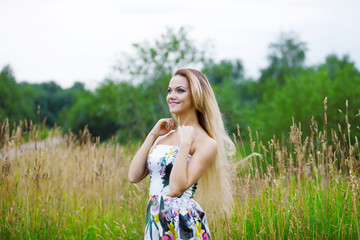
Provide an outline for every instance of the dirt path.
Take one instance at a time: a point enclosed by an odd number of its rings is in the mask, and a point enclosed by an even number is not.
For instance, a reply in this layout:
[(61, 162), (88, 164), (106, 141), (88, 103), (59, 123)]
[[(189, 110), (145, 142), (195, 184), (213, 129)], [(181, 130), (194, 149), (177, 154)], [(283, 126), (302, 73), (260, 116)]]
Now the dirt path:
[(42, 141), (32, 142), (27, 143), (19, 145), (20, 146), (9, 147), (2, 149), (0, 149), (0, 160), (4, 160), (9, 158), (13, 158), (16, 156), (22, 155), (27, 153), (28, 152), (43, 148), (50, 147), (54, 148), (62, 142), (64, 140), (60, 137), (56, 137), (52, 138), (48, 138)]

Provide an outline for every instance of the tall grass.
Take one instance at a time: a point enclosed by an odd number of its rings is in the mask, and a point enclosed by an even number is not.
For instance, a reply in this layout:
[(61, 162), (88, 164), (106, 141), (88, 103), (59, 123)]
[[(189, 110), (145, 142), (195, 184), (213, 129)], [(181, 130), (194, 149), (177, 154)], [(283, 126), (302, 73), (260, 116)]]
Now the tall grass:
[[(143, 213), (141, 206), (145, 204), (146, 198), (142, 197), (146, 182), (138, 186), (129, 184), (127, 180), (127, 172), (133, 149), (127, 149), (115, 143), (101, 144), (97, 141), (92, 141), (87, 129), (76, 138), (71, 132), (62, 137), (57, 130), (52, 137), (44, 141), (43, 147), (39, 147), (39, 142), (34, 141), (24, 145), (21, 150), (16, 143), (17, 139), (11, 137), (1, 150), (0, 201), (0, 238), (5, 239), (65, 239), (94, 239), (101, 236), (105, 237), (111, 235), (107, 229), (116, 228), (118, 236), (138, 238), (141, 234), (144, 223), (141, 221)], [(58, 139), (56, 143), (51, 140)], [(5, 137), (10, 136), (6, 132)]]
[[(0, 125), (0, 239), (143, 239), (148, 185), (148, 179), (138, 184), (130, 184), (127, 179), (128, 166), (137, 146), (122, 146), (114, 141), (99, 143), (98, 139), (93, 139), (86, 128), (77, 136), (71, 133), (61, 134), (55, 127), (41, 144), (35, 125), (27, 124), (25, 138), (22, 129), (10, 132), (6, 121)], [(244, 143), (239, 132), (233, 135), (238, 147), (237, 162), (252, 153), (260, 153), (263, 157), (254, 157), (239, 165), (234, 192), (235, 197), (234, 214), (230, 219), (220, 219), (215, 216), (209, 216), (213, 239), (360, 239), (359, 213), (360, 209), (359, 196), (359, 177), (360, 155), (358, 137), (352, 136), (349, 118), (343, 110), (347, 125), (336, 129), (327, 129), (326, 125), (327, 119), (326, 110), (324, 116), (324, 129), (319, 129), (317, 123), (313, 121), (310, 136), (302, 136), (301, 124), (293, 122), (288, 135), (280, 140), (275, 138), (264, 143), (249, 129), (249, 143)], [(249, 145), (250, 151), (246, 151), (245, 145)], [(359, 114), (351, 118), (358, 118)]]
[[(345, 130), (339, 125), (338, 129), (327, 129), (326, 100), (325, 98), (324, 128), (320, 130), (316, 122), (312, 121), (310, 136), (302, 136), (301, 125), (293, 122), (288, 137), (279, 141), (275, 137), (265, 144), (256, 136), (255, 141), (249, 129), (251, 152), (261, 153), (262, 158), (257, 157), (241, 169), (238, 175), (236, 192), (237, 200), (231, 221), (223, 221), (222, 225), (216, 228), (216, 236), (221, 239), (223, 228), (228, 229), (225, 239), (252, 239), (256, 238), (265, 239), (360, 239), (359, 222), (360, 203), (359, 198), (359, 177), (360, 157), (358, 136), (351, 137), (351, 127), (347, 113), (347, 103), (344, 115), (346, 122)], [(233, 139), (241, 143), (240, 132)], [(247, 155), (239, 147), (238, 152)], [(354, 117), (359, 117), (360, 113)]]

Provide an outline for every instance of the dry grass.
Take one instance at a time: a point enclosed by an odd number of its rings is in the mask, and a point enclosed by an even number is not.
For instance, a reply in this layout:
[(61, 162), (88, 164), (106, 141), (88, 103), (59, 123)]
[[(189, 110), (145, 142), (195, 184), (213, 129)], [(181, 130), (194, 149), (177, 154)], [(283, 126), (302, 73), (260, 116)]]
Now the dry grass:
[(0, 236), (15, 239), (32, 237), (36, 239), (59, 238), (82, 238), (87, 235), (91, 239), (108, 233), (104, 227), (106, 225), (120, 228), (120, 236), (125, 236), (130, 231), (135, 238), (142, 233), (137, 230), (143, 223), (135, 223), (139, 220), (134, 213), (138, 212), (139, 216), (144, 215), (143, 211), (139, 211), (138, 206), (145, 204), (145, 200), (140, 197), (146, 188), (146, 182), (137, 186), (130, 185), (127, 179), (128, 166), (133, 150), (130, 145), (128, 150), (116, 143), (102, 144), (92, 140), (86, 128), (79, 138), (70, 133), (62, 137), (58, 131), (54, 130), (51, 138), (47, 138), (44, 142), (32, 141), (27, 145), (17, 145), (17, 138), (9, 138), (1, 150), (1, 161), (0, 189), (1, 199), (0, 212), (2, 217), (0, 221)]
[[(9, 125), (5, 120), (0, 127), (0, 216), (0, 239), (141, 239), (144, 230), (148, 180), (138, 184), (130, 184), (127, 180), (127, 172), (130, 161), (137, 146), (122, 146), (113, 141), (100, 144), (97, 139), (92, 139), (86, 128), (77, 138), (70, 132), (62, 136), (56, 128), (47, 133), (48, 137), (39, 144), (41, 130), (31, 123), (21, 123), (10, 134)], [(358, 136), (351, 136), (351, 127), (345, 110), (347, 126), (336, 129), (318, 129), (317, 123), (313, 122), (310, 136), (302, 136), (301, 124), (292, 123), (289, 136), (280, 141), (275, 138), (265, 144), (249, 130), (250, 141), (248, 153), (239, 133), (234, 139), (239, 147), (237, 159), (239, 160), (253, 152), (261, 153), (262, 157), (256, 156), (241, 164), (236, 180), (234, 215), (227, 220), (209, 216), (214, 239), (360, 239), (359, 223), (360, 199), (359, 183), (360, 157)]]

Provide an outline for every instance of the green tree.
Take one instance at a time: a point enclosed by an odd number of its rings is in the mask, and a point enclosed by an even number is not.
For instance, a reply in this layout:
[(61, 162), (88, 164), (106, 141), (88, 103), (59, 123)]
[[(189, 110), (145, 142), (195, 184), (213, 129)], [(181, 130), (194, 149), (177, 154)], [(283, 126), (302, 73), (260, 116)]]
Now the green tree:
[(244, 70), (243, 65), (240, 59), (230, 60), (224, 59), (219, 62), (220, 63), (215, 63), (214, 60), (210, 59), (206, 64), (202, 71), (207, 77), (212, 85), (220, 85), (227, 79), (232, 79), (233, 82), (238, 83), (244, 80), (245, 79), (244, 74)]
[(97, 102), (93, 95), (95, 95), (90, 91), (85, 90), (80, 92), (76, 95), (74, 104), (66, 111), (62, 111), (59, 115), (59, 122), (63, 129), (66, 131), (69, 129), (76, 133), (87, 125), (91, 119), (91, 115), (92, 107), (96, 106)]
[[(288, 33), (281, 33), (277, 41), (277, 42), (269, 44), (269, 52), (268, 57), (269, 64), (266, 68), (261, 70), (261, 75), (259, 79), (260, 84), (261, 88), (261, 92), (268, 91), (273, 92), (275, 88), (284, 85), (286, 76), (297, 76), (303, 68), (304, 70), (304, 64), (306, 55), (307, 47), (305, 42), (300, 41), (298, 36), (292, 32)], [(269, 97), (268, 95), (265, 96)]]
[(191, 65), (201, 68), (206, 60), (205, 49), (201, 49), (195, 45), (194, 41), (189, 38), (189, 30), (184, 27), (180, 27), (177, 31), (168, 27), (166, 32), (153, 42), (145, 41), (141, 43), (135, 43), (131, 46), (134, 48), (135, 55), (123, 54), (123, 58), (119, 60), (114, 68), (120, 75), (120, 80), (125, 80), (130, 81), (135, 84), (143, 82), (154, 84), (163, 76), (173, 73), (176, 69)]
[(32, 87), (22, 88), (17, 84), (11, 68), (8, 64), (1, 70), (0, 75), (0, 119), (8, 118), (11, 122), (20, 120), (25, 118), (35, 120), (35, 115), (32, 108), (33, 104), (33, 98), (34, 92)]
[(62, 104), (56, 97), (58, 93), (58, 92), (62, 91), (62, 88), (54, 82), (52, 80), (51, 82), (47, 82), (39, 84), (34, 84), (35, 89), (37, 90), (38, 94), (35, 100), (35, 104), (34, 109), (35, 111), (39, 105), (40, 107), (40, 113), (41, 119), (47, 118), (47, 122), (46, 120), (48, 126), (53, 126), (57, 119), (57, 112), (61, 111)]
[(127, 82), (116, 83), (111, 80), (106, 80), (94, 92), (84, 91), (78, 95), (74, 105), (70, 108), (68, 112), (63, 113), (61, 117), (61, 122), (65, 129), (71, 128), (75, 132), (79, 132), (86, 124), (90, 132), (95, 136), (100, 136), (100, 140), (105, 140), (114, 135), (123, 143), (143, 137), (145, 133), (149, 131), (152, 126), (157, 119), (156, 113), (162, 108), (157, 104), (153, 104), (153, 101), (149, 101), (157, 91), (147, 91), (142, 84), (135, 86)]
[[(360, 104), (360, 99), (356, 96), (360, 96), (360, 79), (360, 75), (353, 62), (349, 61), (348, 56), (340, 59), (336, 56), (332, 55), (327, 58), (325, 63), (317, 67), (309, 68), (300, 72), (297, 76), (292, 75), (285, 78), (285, 82), (281, 89), (274, 92), (272, 97), (269, 101), (260, 103), (256, 107), (257, 117), (254, 122), (255, 128), (260, 132), (262, 136), (268, 139), (274, 134), (279, 136), (288, 134), (293, 117), (296, 123), (301, 121), (305, 135), (309, 133), (312, 116), (321, 129), (324, 125), (324, 99), (327, 98), (327, 123), (329, 128), (338, 128), (338, 123), (346, 128), (344, 115), (337, 110), (342, 108), (345, 113), (345, 102), (349, 99), (349, 116), (351, 116), (350, 122), (355, 126), (359, 124), (359, 118), (354, 118), (358, 111)], [(360, 130), (353, 127), (354, 132), (358, 134)]]
[(73, 87), (66, 89), (62, 89), (59, 85), (52, 81), (38, 84), (31, 84), (25, 83), (21, 86), (33, 86), (36, 93), (34, 97), (34, 104), (33, 108), (36, 113), (38, 106), (40, 106), (40, 115), (41, 119), (46, 118), (46, 125), (50, 127), (54, 126), (58, 119), (60, 112), (65, 111), (74, 103), (76, 94), (80, 92), (84, 91), (84, 84), (79, 82), (74, 83)]

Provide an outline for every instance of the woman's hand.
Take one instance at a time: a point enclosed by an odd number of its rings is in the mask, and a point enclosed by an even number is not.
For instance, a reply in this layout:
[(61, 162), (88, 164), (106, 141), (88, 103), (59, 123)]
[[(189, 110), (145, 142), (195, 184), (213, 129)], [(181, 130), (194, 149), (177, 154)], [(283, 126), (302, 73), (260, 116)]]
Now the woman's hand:
[(180, 143), (183, 143), (191, 145), (194, 139), (195, 135), (194, 128), (192, 126), (188, 126), (182, 125), (183, 126), (179, 126), (177, 130), (178, 131), (178, 135)]
[(150, 133), (154, 135), (156, 137), (158, 137), (166, 134), (172, 130), (176, 127), (176, 123), (175, 123), (174, 119), (170, 118), (164, 118), (166, 119), (161, 119), (157, 122), (153, 128)]

